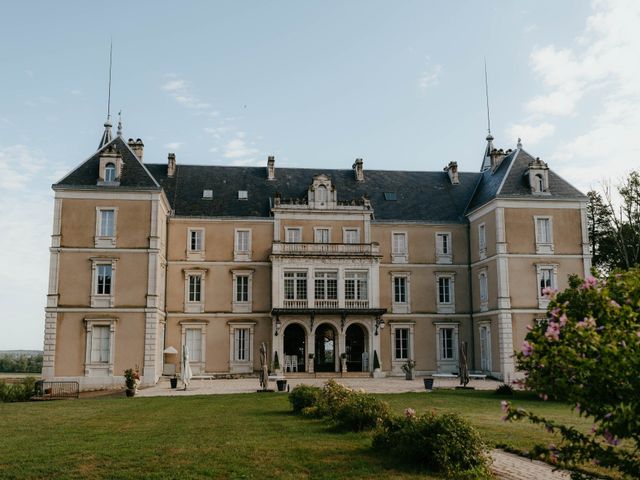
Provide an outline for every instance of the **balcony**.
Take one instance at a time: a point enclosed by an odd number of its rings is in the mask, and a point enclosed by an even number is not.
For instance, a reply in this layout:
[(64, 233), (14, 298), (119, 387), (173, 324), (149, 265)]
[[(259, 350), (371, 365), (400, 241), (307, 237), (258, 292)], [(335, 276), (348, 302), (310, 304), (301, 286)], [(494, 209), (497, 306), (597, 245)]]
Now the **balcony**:
[(340, 307), (340, 301), (336, 299), (331, 299), (327, 300), (323, 299), (317, 299), (312, 302), (306, 299), (284, 299), (282, 304), (284, 309), (316, 309), (323, 310), (321, 309), (335, 310), (339, 308), (344, 308), (352, 310), (356, 309), (369, 309), (369, 300), (345, 300), (344, 307)]
[(332, 243), (298, 243), (274, 242), (272, 246), (272, 254), (277, 255), (290, 255), (311, 256), (318, 255), (341, 256), (370, 256), (379, 255), (379, 245), (377, 242), (362, 244)]
[(315, 308), (320, 309), (334, 309), (339, 308), (339, 300), (335, 299), (327, 299), (329, 300), (321, 299), (316, 299), (315, 302)]
[(369, 300), (345, 300), (345, 307), (348, 309), (365, 309), (369, 308)]
[(299, 309), (304, 309), (308, 308), (308, 304), (309, 304), (307, 299), (300, 300), (298, 299), (293, 300), (285, 299), (283, 303), (284, 308)]

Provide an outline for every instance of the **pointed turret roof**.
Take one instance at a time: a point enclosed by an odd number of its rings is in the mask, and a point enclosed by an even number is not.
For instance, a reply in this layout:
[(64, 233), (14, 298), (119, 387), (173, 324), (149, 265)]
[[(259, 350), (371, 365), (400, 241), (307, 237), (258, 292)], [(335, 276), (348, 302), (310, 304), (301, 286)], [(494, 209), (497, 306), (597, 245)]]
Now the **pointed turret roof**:
[(112, 124), (110, 123), (110, 119), (108, 116), (107, 119), (105, 123), (104, 124), (105, 129), (102, 135), (98, 148), (98, 150), (102, 149), (105, 145), (109, 144), (112, 140), (112, 131), (111, 133)]

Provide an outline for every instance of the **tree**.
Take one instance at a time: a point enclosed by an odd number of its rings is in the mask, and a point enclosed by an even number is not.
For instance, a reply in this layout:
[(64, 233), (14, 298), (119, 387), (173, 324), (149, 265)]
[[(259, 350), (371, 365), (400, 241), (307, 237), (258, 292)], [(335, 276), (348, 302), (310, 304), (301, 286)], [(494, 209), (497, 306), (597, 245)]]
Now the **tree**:
[(603, 184), (603, 196), (594, 191), (588, 192), (589, 202), (587, 208), (588, 228), (594, 267), (601, 273), (607, 273), (616, 268), (628, 269), (640, 265), (640, 171), (634, 171), (615, 188), (617, 196), (609, 183)]
[[(606, 467), (616, 468), (635, 479), (640, 477), (640, 268), (627, 271), (614, 274), (605, 281), (592, 278), (582, 281), (576, 276), (571, 277), (569, 288), (556, 296), (554, 292), (546, 291), (551, 299), (547, 318), (532, 326), (517, 358), (517, 368), (525, 373), (524, 386), (538, 393), (543, 399), (554, 399), (567, 402), (582, 416), (592, 419), (594, 423), (590, 435), (504, 403), (507, 421), (527, 418), (532, 422), (544, 425), (550, 432), (559, 432), (563, 438), (560, 445), (538, 446), (533, 453), (563, 466), (573, 467), (587, 461), (592, 461)], [(617, 446), (622, 439), (626, 444), (624, 448)]]

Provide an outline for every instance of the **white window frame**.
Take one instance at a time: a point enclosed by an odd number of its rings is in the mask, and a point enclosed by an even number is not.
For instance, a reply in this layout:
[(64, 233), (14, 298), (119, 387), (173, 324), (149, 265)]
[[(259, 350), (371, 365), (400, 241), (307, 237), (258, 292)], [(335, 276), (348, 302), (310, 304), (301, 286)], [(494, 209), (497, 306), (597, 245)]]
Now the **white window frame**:
[[(436, 262), (438, 264), (451, 264), (453, 258), (452, 249), (452, 236), (451, 232), (441, 231), (435, 233)], [(447, 252), (444, 252), (442, 242), (439, 240), (443, 237), (447, 237)]]
[[(117, 167), (115, 163), (116, 162), (109, 162), (105, 164), (104, 169), (104, 182), (110, 184), (117, 182), (118, 176)], [(107, 172), (111, 170), (108, 166), (113, 166), (113, 178), (111, 179), (107, 178)]]
[[(192, 260), (200, 261), (204, 260), (205, 254), (205, 228), (187, 228), (187, 247), (186, 251), (187, 255), (187, 260), (194, 261)], [(200, 234), (200, 249), (191, 249), (191, 238), (193, 233)]]
[[(435, 287), (437, 313), (455, 313), (455, 272), (436, 272), (436, 283)], [(449, 278), (449, 302), (440, 302), (440, 294), (439, 290), (440, 278)]]
[[(253, 373), (254, 351), (254, 333), (256, 322), (252, 321), (228, 321), (229, 331), (229, 357), (230, 373)], [(248, 333), (248, 338), (246, 338), (248, 359), (240, 360), (238, 359), (238, 355), (236, 339), (236, 331), (245, 329)]]
[(483, 312), (488, 311), (489, 290), (488, 277), (488, 269), (483, 269), (478, 273), (479, 287), (480, 311)]
[(248, 199), (248, 191), (246, 190), (238, 190), (238, 200), (245, 201), (249, 200)]
[[(282, 274), (282, 300), (284, 305), (288, 302), (297, 305), (304, 305), (303, 309), (308, 305), (309, 299), (309, 294), (310, 272), (306, 270), (296, 269), (292, 270), (285, 270)], [(292, 280), (293, 280), (293, 298), (290, 299), (286, 298), (286, 290), (285, 286), (286, 282), (287, 274), (293, 274)], [(306, 289), (298, 289), (298, 280), (302, 280), (302, 276), (298, 277), (299, 274), (304, 274), (306, 282)], [(304, 292), (304, 298), (301, 298), (301, 293)], [(314, 286), (315, 284), (315, 278), (314, 280)]]
[[(392, 369), (392, 374), (397, 375), (403, 375), (402, 367), (406, 362), (409, 359), (415, 360), (414, 355), (415, 350), (414, 347), (414, 328), (415, 322), (412, 321), (408, 322), (390, 322), (391, 331), (390, 333)], [(396, 351), (395, 347), (396, 343), (396, 332), (402, 329), (408, 329), (408, 351), (407, 358), (396, 358)]]
[[(342, 230), (343, 235), (342, 236), (343, 240), (343, 244), (359, 244), (360, 242), (360, 228), (358, 227), (343, 227)], [(355, 232), (355, 242), (348, 242), (347, 240), (347, 236), (348, 232)]]
[[(436, 359), (437, 369), (439, 373), (451, 373), (457, 371), (458, 365), (459, 326), (459, 322), (434, 322), (436, 330)], [(441, 346), (442, 338), (442, 331), (446, 329), (452, 329), (452, 348), (453, 358), (444, 358)]]
[[(536, 249), (537, 254), (554, 254), (553, 233), (553, 216), (544, 216), (534, 216), (535, 239)], [(542, 239), (545, 240), (550, 240), (548, 241), (541, 241), (540, 237), (541, 233), (539, 230), (538, 223), (542, 220), (548, 220), (548, 239)]]
[[(92, 279), (90, 301), (91, 308), (111, 308), (115, 306), (116, 271), (117, 259), (111, 258), (91, 258), (92, 266)], [(102, 265), (111, 265), (111, 279), (110, 294), (98, 294), (98, 267)]]
[(486, 258), (487, 253), (486, 236), (486, 224), (483, 222), (478, 225), (478, 241), (479, 257), (481, 260)]
[[(296, 226), (294, 227), (285, 227), (285, 242), (288, 243), (302, 243), (302, 239), (303, 231), (302, 227)], [(290, 236), (294, 234), (296, 231), (298, 234), (298, 239), (290, 240)]]
[(551, 273), (550, 278), (551, 283), (550, 288), (554, 289), (558, 289), (558, 283), (557, 279), (558, 273), (558, 264), (541, 263), (536, 265), (536, 287), (538, 303), (538, 309), (546, 309), (549, 303), (549, 298), (542, 295), (541, 288), (541, 282), (543, 275), (543, 271), (548, 271)]
[[(410, 300), (410, 286), (411, 272), (390, 272), (391, 278), (391, 287), (392, 313), (396, 314), (407, 313), (411, 313)], [(397, 278), (403, 278), (405, 282), (405, 302), (397, 302), (395, 294), (395, 283)]]
[[(118, 207), (113, 207), (101, 206), (96, 208), (96, 225), (94, 241), (94, 248), (116, 248), (117, 230)], [(113, 211), (113, 234), (108, 236), (106, 235), (101, 235), (102, 225), (102, 211)]]
[[(349, 302), (353, 305), (362, 305), (366, 302), (367, 307), (370, 304), (372, 295), (370, 291), (371, 283), (370, 272), (367, 270), (346, 270), (344, 274), (343, 283), (343, 293), (345, 301), (345, 306), (350, 309)], [(354, 298), (347, 298), (347, 282), (352, 280), (354, 281)], [(362, 275), (364, 275), (364, 280), (366, 283), (366, 288), (362, 288), (361, 284), (363, 280)]]
[[(479, 322), (478, 335), (479, 342), (480, 364), (481, 371), (491, 373), (492, 367), (491, 339), (491, 323), (489, 320), (484, 322)], [(483, 329), (485, 332), (485, 344), (483, 347), (482, 337), (482, 333)], [(483, 364), (483, 361), (486, 361), (486, 364)]]
[[(252, 253), (252, 228), (236, 228), (234, 231), (234, 261), (251, 261)], [(247, 245), (245, 249), (241, 249), (241, 246), (239, 241), (240, 237), (239, 234), (241, 233), (248, 232)]]
[[(205, 284), (207, 269), (195, 268), (197, 269), (184, 269), (184, 313), (204, 313), (206, 285)], [(200, 301), (190, 301), (190, 276), (200, 276)]]
[[(232, 288), (233, 292), (232, 305), (232, 312), (237, 313), (250, 313), (252, 310), (252, 288), (253, 270), (241, 269), (243, 270), (231, 270), (233, 283)], [(238, 278), (245, 277), (247, 278), (247, 301), (238, 301)]]
[(186, 343), (186, 332), (188, 329), (201, 330), (201, 358), (199, 362), (191, 361), (189, 363), (193, 374), (196, 375), (201, 374), (205, 372), (206, 358), (206, 333), (208, 321), (187, 320), (187, 321), (180, 321), (181, 329), (181, 348), (178, 355), (181, 357), (183, 349)]
[[(336, 270), (315, 270), (314, 275), (313, 283), (314, 299), (316, 308), (330, 308), (328, 306), (338, 305), (340, 296), (339, 285), (339, 272)], [(335, 281), (336, 287), (336, 293), (335, 298), (328, 298), (328, 288), (329, 280)], [(317, 293), (316, 284), (318, 280), (323, 284), (324, 295), (322, 298)]]
[[(114, 373), (115, 351), (115, 329), (117, 318), (84, 318), (85, 328), (85, 359), (84, 372), (85, 376), (112, 376)], [(106, 362), (92, 362), (92, 355), (93, 331), (94, 327), (108, 327), (110, 332), (109, 341), (109, 360)]]
[[(331, 243), (331, 227), (314, 227), (314, 243)], [(322, 231), (326, 231), (327, 233), (327, 241), (325, 242), (319, 240), (319, 232)]]
[[(408, 233), (405, 231), (391, 231), (391, 255), (392, 263), (408, 263)], [(404, 249), (396, 248), (395, 240), (396, 236), (404, 236)]]

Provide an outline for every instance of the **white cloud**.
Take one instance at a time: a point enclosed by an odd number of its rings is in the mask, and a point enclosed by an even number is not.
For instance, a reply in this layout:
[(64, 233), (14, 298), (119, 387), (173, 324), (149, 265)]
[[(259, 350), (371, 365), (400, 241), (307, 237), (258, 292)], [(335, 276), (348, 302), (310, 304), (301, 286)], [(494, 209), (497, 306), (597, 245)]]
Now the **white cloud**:
[(183, 142), (171, 142), (164, 145), (164, 148), (172, 150), (178, 150), (183, 144)]
[(592, 10), (583, 30), (572, 45), (550, 45), (534, 49), (530, 57), (533, 71), (541, 81), (546, 91), (525, 103), (525, 107), (539, 123), (544, 123), (547, 116), (568, 116), (581, 119), (580, 129), (552, 152), (549, 158), (556, 163), (553, 168), (568, 177), (584, 190), (594, 185), (602, 178), (617, 178), (625, 174), (629, 168), (637, 167), (640, 149), (637, 137), (640, 127), (640, 66), (640, 54), (640, 2), (633, 0), (594, 0), (591, 6)]
[(419, 80), (419, 85), (422, 90), (427, 89), (438, 84), (440, 75), (442, 71), (442, 66), (438, 64), (432, 65), (428, 57), (427, 58), (427, 65), (425, 69), (422, 73)]
[(515, 141), (517, 138), (521, 138), (526, 145), (534, 145), (540, 142), (541, 140), (554, 134), (555, 130), (555, 126), (545, 122), (546, 123), (534, 124), (514, 124), (508, 127), (505, 132), (507, 139)]
[(226, 144), (224, 156), (231, 159), (246, 159), (246, 157), (251, 157), (258, 153), (258, 150), (254, 148), (248, 146), (242, 138), (236, 138), (231, 140)]
[(25, 189), (27, 183), (31, 180), (33, 176), (43, 168), (45, 163), (41, 156), (24, 145), (19, 144), (6, 147), (0, 146), (0, 171), (2, 171), (2, 175), (0, 175), (0, 189), (16, 191)]
[(167, 82), (163, 84), (161, 88), (169, 94), (175, 101), (188, 108), (197, 109), (206, 109), (210, 107), (210, 104), (201, 100), (191, 92), (190, 84), (182, 78), (176, 78), (176, 74), (167, 74), (166, 76), (170, 78)]

